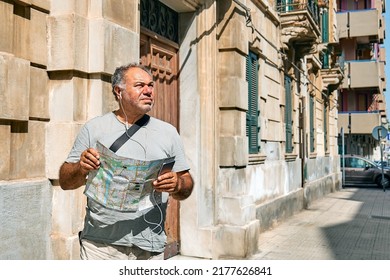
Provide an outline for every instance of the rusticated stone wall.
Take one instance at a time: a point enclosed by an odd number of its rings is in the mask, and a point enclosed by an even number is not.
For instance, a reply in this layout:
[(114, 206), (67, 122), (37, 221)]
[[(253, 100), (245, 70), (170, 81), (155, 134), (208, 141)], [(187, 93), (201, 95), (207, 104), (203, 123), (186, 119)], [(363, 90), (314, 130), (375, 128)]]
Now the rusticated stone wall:
[[(67, 1), (57, 0), (34, 0), (18, 1), (0, 0), (0, 189), (2, 193), (0, 220), (2, 229), (18, 229), (18, 233), (31, 223), (41, 226), (25, 228), (24, 234), (10, 235), (8, 231), (0, 230), (0, 248), (5, 248), (7, 243), (13, 243), (17, 246), (29, 239), (34, 244), (35, 236), (40, 236), (41, 242), (35, 246), (22, 246), (16, 249), (14, 253), (10, 250), (0, 250), (0, 259), (77, 259), (79, 253), (77, 235), (82, 225), (85, 200), (81, 190), (72, 192), (63, 192), (58, 185), (58, 169), (65, 159), (82, 124), (89, 119), (113, 109), (117, 106), (111, 92), (110, 77), (116, 66), (131, 61), (137, 61), (139, 57), (139, 32), (138, 1), (126, 0)], [(13, 204), (8, 201), (14, 194), (17, 198)], [(17, 217), (24, 212), (23, 222)], [(31, 205), (40, 206), (32, 209)]]

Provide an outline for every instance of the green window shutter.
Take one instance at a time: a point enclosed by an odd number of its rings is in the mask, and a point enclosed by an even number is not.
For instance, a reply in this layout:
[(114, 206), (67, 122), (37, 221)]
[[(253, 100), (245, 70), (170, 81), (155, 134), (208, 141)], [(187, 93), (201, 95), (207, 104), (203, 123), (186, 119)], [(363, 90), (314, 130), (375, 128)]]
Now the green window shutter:
[(246, 114), (246, 134), (248, 138), (249, 150), (249, 154), (254, 154), (259, 152), (258, 134), (259, 134), (258, 116), (259, 115), (258, 104), (258, 68), (259, 66), (258, 61), (258, 57), (253, 53), (251, 51), (247, 57), (246, 64), (246, 79), (248, 83), (248, 110)]
[(310, 152), (314, 152), (315, 150), (315, 145), (314, 147), (315, 141), (314, 120), (315, 116), (314, 111), (315, 113), (314, 108), (315, 104), (314, 97), (312, 96), (310, 96)]
[(290, 154), (293, 150), (293, 141), (292, 120), (292, 106), (291, 85), (291, 81), (292, 83), (291, 77), (290, 77), (286, 75), (284, 76), (285, 94), (285, 118), (286, 138), (286, 152)]
[(323, 121), (324, 129), (323, 127), (324, 135), (324, 151), (327, 152), (328, 150), (328, 111), (328, 107), (326, 102), (324, 102), (324, 112)]
[(329, 42), (329, 15), (327, 11), (328, 10), (324, 10), (322, 14), (322, 39), (323, 43), (325, 43)]
[[(322, 15), (322, 42), (324, 43), (328, 43), (329, 41), (329, 15), (327, 11), (325, 10)], [(321, 55), (323, 66), (322, 68), (324, 69), (328, 69), (329, 67), (329, 51), (327, 48)]]

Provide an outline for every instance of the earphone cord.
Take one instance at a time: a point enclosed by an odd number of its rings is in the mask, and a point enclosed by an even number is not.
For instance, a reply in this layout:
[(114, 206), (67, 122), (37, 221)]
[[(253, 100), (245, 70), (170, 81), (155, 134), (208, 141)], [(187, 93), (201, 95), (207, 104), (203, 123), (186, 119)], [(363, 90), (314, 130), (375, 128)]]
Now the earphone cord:
[[(155, 234), (153, 235), (155, 236), (159, 235), (163, 230), (162, 225), (163, 219), (163, 215), (162, 210), (158, 204), (155, 197), (155, 190), (153, 190), (151, 196), (153, 197), (154, 203), (157, 207), (160, 213), (160, 219), (159, 223), (152, 222), (147, 220), (145, 217), (145, 213), (143, 214), (143, 218), (145, 222), (151, 225), (155, 225), (155, 227), (151, 229), (151, 233), (153, 233)], [(154, 230), (158, 228), (160, 228), (159, 229), (158, 233), (154, 233), (154, 231)]]
[[(159, 223), (155, 223), (147, 220), (145, 217), (145, 213), (144, 212), (143, 217), (144, 221), (150, 225), (155, 225), (155, 227), (151, 229), (151, 234), (153, 233), (152, 237), (153, 236), (158, 236), (163, 230), (162, 224), (163, 220), (163, 215), (162, 210), (158, 204), (155, 197), (155, 190), (153, 189), (151, 196), (153, 197), (154, 203), (157, 207), (160, 213), (160, 219)], [(127, 131), (129, 128), (128, 123), (128, 119), (124, 109), (123, 108), (122, 99), (119, 99), (120, 105), (125, 116), (125, 124), (126, 130), (125, 132), (129, 138), (131, 138), (130, 137), (127, 132)], [(144, 149), (145, 155), (146, 158), (146, 150), (140, 143), (140, 146)], [(154, 233), (154, 230), (159, 228), (159, 231), (156, 233)]]
[(124, 109), (123, 107), (122, 100), (120, 97), (119, 100), (120, 106), (125, 116), (125, 123), (126, 129), (126, 133), (127, 135), (127, 131), (129, 128), (128, 123), (128, 119)]
[[(128, 123), (128, 118), (126, 114), (124, 108), (123, 110), (122, 99), (119, 99), (120, 105), (121, 108), (125, 116), (125, 132), (129, 139), (131, 138), (129, 134), (128, 133), (129, 126)], [(134, 140), (133, 141), (138, 143), (144, 151), (145, 157), (146, 159), (146, 148), (144, 148), (142, 144)]]

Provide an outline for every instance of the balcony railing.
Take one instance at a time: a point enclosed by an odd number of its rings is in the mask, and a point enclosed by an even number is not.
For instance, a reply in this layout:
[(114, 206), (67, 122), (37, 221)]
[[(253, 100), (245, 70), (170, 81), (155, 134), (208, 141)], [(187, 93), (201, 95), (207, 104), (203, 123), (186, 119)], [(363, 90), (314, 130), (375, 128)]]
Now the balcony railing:
[(319, 8), (316, 0), (311, 0), (299, 2), (298, 2), (290, 0), (278, 0), (277, 3), (276, 10), (281, 14), (299, 11), (308, 11), (311, 16), (316, 23), (317, 24), (319, 24)]
[(351, 61), (345, 61), (345, 70), (344, 72), (346, 77), (343, 83), (343, 88), (368, 88), (372, 87), (375, 88), (380, 89), (380, 82), (381, 78), (379, 74), (379, 62), (372, 60), (355, 60)]
[(342, 126), (346, 132), (347, 131), (350, 124), (351, 134), (371, 134), (374, 127), (381, 125), (381, 116), (379, 111), (371, 112), (352, 111), (350, 112), (338, 112), (338, 129), (340, 130)]
[(341, 12), (336, 13), (337, 21), (337, 25), (339, 37), (341, 39), (346, 38), (367, 37), (366, 41), (371, 43), (382, 42), (384, 38), (383, 37), (384, 27), (379, 24), (382, 17), (378, 10), (374, 9), (368, 9), (364, 10), (356, 10)]

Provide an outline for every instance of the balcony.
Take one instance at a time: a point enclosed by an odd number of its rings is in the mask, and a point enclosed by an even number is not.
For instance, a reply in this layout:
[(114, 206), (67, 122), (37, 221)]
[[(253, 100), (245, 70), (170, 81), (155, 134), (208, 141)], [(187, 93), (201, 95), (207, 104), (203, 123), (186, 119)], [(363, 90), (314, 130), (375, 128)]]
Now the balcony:
[(344, 77), (343, 70), (339, 67), (333, 67), (335, 68), (324, 69), (320, 69), (322, 78), (323, 86), (327, 88), (329, 92), (331, 92), (335, 90), (339, 87), (343, 80), (343, 75)]
[(345, 77), (343, 81), (342, 88), (378, 88), (378, 90), (382, 88), (382, 84), (380, 75), (379, 70), (379, 62), (372, 60), (355, 60), (353, 61), (345, 61), (344, 66), (345, 67), (344, 72)]
[(380, 12), (376, 9), (370, 9), (368, 10), (356, 10), (344, 12), (338, 12), (336, 16), (337, 18), (338, 33), (339, 39), (348, 38), (359, 38), (359, 43), (383, 43), (384, 37), (384, 23), (383, 18)]
[(382, 117), (379, 111), (374, 112), (359, 112), (343, 113), (339, 112), (338, 117), (338, 130), (343, 129), (345, 133), (349, 133), (349, 115), (351, 115), (351, 134), (371, 134), (374, 127), (378, 126), (382, 124), (381, 119)]
[(383, 94), (386, 90), (386, 81), (385, 66), (385, 62), (381, 61), (379, 63), (378, 61), (379, 70), (380, 86), (379, 86), (381, 94), (382, 92)]
[(282, 31), (282, 42), (287, 50), (292, 43), (313, 43), (319, 41), (321, 34), (319, 26), (319, 10), (317, 1), (309, 0), (293, 1), (295, 2), (284, 0), (277, 0), (277, 10), (280, 16)]
[(378, 99), (377, 97), (378, 103), (378, 107), (379, 113), (382, 119), (382, 123), (384, 118), (385, 120), (387, 116), (386, 103), (385, 96), (382, 94), (378, 94)]

